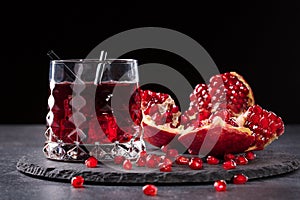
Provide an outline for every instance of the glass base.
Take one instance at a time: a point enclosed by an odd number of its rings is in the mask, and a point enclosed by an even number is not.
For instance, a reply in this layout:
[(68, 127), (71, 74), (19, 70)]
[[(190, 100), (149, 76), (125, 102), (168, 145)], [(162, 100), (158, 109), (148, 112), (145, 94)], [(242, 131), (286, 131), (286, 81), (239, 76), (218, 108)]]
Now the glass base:
[(138, 158), (140, 152), (146, 149), (144, 141), (140, 139), (141, 140), (132, 140), (126, 143), (121, 143), (117, 142), (109, 144), (100, 144), (96, 142), (95, 144), (90, 144), (68, 143), (64, 143), (61, 141), (54, 142), (50, 141), (47, 141), (44, 146), (43, 151), (46, 157), (53, 160), (66, 161), (76, 162), (77, 161), (85, 161), (88, 157), (93, 156), (101, 161), (113, 160), (115, 156), (123, 156), (127, 159), (134, 160)]

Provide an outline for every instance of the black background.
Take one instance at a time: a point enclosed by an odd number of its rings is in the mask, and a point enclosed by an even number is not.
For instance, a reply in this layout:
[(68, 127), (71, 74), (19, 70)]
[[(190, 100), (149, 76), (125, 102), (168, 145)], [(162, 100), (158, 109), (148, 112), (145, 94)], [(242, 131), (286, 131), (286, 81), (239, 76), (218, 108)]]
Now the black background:
[[(133, 1), (121, 3), (114, 1), (85, 4), (76, 4), (72, 1), (62, 4), (53, 2), (31, 3), (27, 2), (21, 3), (13, 2), (1, 7), (1, 61), (0, 98), (0, 123), (45, 123), (47, 104), (49, 59), (46, 54), (51, 48), (63, 59), (76, 58), (85, 58), (90, 51), (103, 40), (117, 33), (133, 28), (151, 26), (169, 28), (183, 33), (191, 37), (200, 43), (212, 57), (221, 72), (236, 71), (244, 76), (253, 89), (257, 104), (280, 115), (286, 123), (300, 123), (299, 110), (300, 97), (299, 93), (300, 79), (298, 74), (300, 63), (299, 55), (300, 51), (300, 4), (295, 2), (289, 3), (284, 3), (252, 1), (239, 3), (230, 1), (192, 4), (188, 1), (157, 1)], [(186, 65), (184, 61), (173, 55), (154, 50), (131, 52), (130, 57), (138, 59), (140, 63), (153, 62), (159, 62), (176, 67)], [(194, 85), (198, 82), (198, 78), (194, 77), (191, 81)]]

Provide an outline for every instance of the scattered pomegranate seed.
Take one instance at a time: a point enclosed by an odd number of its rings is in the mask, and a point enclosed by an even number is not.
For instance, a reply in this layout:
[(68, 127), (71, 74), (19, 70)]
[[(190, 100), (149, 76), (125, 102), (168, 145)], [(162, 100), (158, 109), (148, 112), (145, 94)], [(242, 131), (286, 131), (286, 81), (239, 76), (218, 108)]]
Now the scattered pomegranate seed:
[(236, 164), (239, 165), (244, 165), (248, 164), (248, 159), (243, 155), (238, 155), (235, 159)]
[(184, 156), (179, 156), (177, 157), (175, 162), (179, 165), (187, 165), (189, 162), (190, 161), (189, 158), (188, 158)]
[(172, 165), (173, 163), (173, 161), (167, 157), (165, 157), (164, 159), (163, 157), (162, 163), (166, 165)]
[(156, 168), (158, 166), (159, 162), (159, 157), (157, 155), (151, 154), (147, 156), (146, 161), (146, 166), (149, 168)]
[(235, 169), (236, 167), (236, 162), (233, 160), (228, 160), (230, 161), (225, 161), (223, 164), (223, 168), (226, 170)]
[(163, 164), (159, 165), (160, 171), (163, 172), (171, 172), (172, 170), (172, 165), (170, 165), (162, 163)]
[(139, 157), (146, 157), (147, 156), (147, 152), (143, 150), (142, 152), (141, 150)]
[(155, 185), (147, 184), (149, 185), (145, 185), (143, 188), (143, 191), (145, 195), (152, 196), (156, 196), (157, 194), (158, 189), (157, 188)]
[(178, 151), (175, 149), (169, 149), (168, 151), (167, 149), (166, 156), (172, 158), (176, 158), (178, 155)]
[(227, 161), (234, 160), (235, 159), (235, 155), (228, 153), (230, 154), (225, 154), (224, 156), (224, 160)]
[(161, 147), (162, 152), (166, 153), (168, 149), (168, 147), (169, 146), (165, 145)]
[(245, 157), (249, 160), (254, 160), (256, 158), (256, 154), (254, 152), (250, 151), (248, 152), (246, 152)]
[(217, 192), (221, 192), (226, 191), (226, 187), (227, 185), (225, 180), (217, 180), (219, 181), (215, 181), (214, 186), (214, 187)]
[(97, 167), (98, 163), (98, 160), (94, 157), (93, 156), (89, 157), (86, 161), (85, 159), (85, 163), (86, 167), (90, 168), (94, 168)]
[(189, 167), (194, 170), (199, 170), (203, 168), (203, 163), (201, 159), (202, 158), (194, 157), (189, 161)]
[(82, 176), (76, 176), (71, 179), (71, 183), (74, 188), (82, 188), (83, 187), (84, 179)]
[(127, 170), (131, 170), (132, 168), (132, 164), (130, 160), (129, 159), (125, 159), (127, 160), (124, 160), (123, 165), (123, 169)]
[(248, 181), (248, 177), (246, 175), (242, 174), (238, 174), (234, 175), (233, 179), (233, 183), (236, 184), (244, 184)]
[(146, 165), (146, 158), (142, 157), (141, 157), (139, 158), (138, 158), (136, 162), (136, 166), (141, 167), (147, 166)]
[(206, 160), (208, 164), (213, 165), (217, 165), (219, 163), (219, 159), (216, 158), (212, 156), (208, 156)]
[(124, 156), (115, 156), (114, 159), (114, 163), (118, 165), (122, 164), (124, 162), (125, 158)]

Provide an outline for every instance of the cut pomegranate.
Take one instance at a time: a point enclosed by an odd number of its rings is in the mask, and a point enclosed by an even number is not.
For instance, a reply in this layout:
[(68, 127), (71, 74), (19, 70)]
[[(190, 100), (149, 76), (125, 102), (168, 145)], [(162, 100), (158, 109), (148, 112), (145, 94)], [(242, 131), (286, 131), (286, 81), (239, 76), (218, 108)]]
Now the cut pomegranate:
[(188, 158), (184, 156), (179, 156), (177, 157), (175, 162), (177, 163), (175, 164), (182, 165), (187, 165), (189, 162), (190, 161), (189, 158)]
[(208, 164), (212, 165), (216, 165), (219, 164), (219, 159), (216, 158), (212, 156), (208, 156), (206, 160)]
[(71, 179), (71, 183), (74, 188), (82, 188), (83, 187), (84, 179), (82, 176), (76, 176)]
[(94, 157), (93, 156), (89, 157), (86, 161), (85, 159), (85, 163), (86, 167), (90, 168), (94, 168), (97, 167), (98, 163), (98, 160)]
[(194, 170), (199, 170), (203, 168), (203, 162), (200, 158), (196, 157), (194, 157), (190, 159), (189, 163), (189, 167)]
[(249, 160), (254, 160), (256, 158), (256, 154), (254, 152), (250, 151), (248, 152), (246, 152), (245, 157)]
[(123, 169), (127, 170), (131, 170), (132, 168), (132, 164), (130, 160), (129, 159), (125, 159), (127, 160), (124, 160), (123, 165)]
[(239, 165), (244, 165), (248, 164), (248, 159), (243, 155), (238, 155), (235, 159), (236, 164)]
[(143, 191), (145, 195), (152, 196), (156, 196), (157, 194), (158, 189), (157, 188), (155, 185), (149, 184), (147, 186), (146, 184), (143, 188)]
[(225, 170), (235, 169), (236, 167), (236, 162), (233, 160), (229, 160), (231, 161), (225, 161), (222, 166)]
[(198, 84), (190, 96), (190, 106), (182, 115), (171, 96), (167, 94), (153, 92), (149, 90), (141, 91), (143, 122), (144, 128), (144, 140), (157, 147), (163, 147), (163, 151), (167, 152), (168, 144), (172, 141), (178, 141), (187, 149), (190, 154), (197, 155), (210, 155), (221, 159), (226, 154), (235, 154), (255, 150), (262, 150), (277, 138), (284, 133), (284, 125), (280, 117), (271, 112), (264, 110), (259, 106), (254, 104), (254, 99), (252, 90), (243, 77), (235, 72), (230, 72), (213, 76), (210, 80), (209, 84)]
[(248, 181), (248, 177), (246, 175), (242, 174), (238, 174), (234, 175), (233, 179), (233, 183), (236, 184), (244, 184)]
[(225, 180), (217, 180), (219, 181), (215, 181), (214, 186), (214, 187), (217, 192), (221, 192), (226, 191), (226, 188), (227, 184)]

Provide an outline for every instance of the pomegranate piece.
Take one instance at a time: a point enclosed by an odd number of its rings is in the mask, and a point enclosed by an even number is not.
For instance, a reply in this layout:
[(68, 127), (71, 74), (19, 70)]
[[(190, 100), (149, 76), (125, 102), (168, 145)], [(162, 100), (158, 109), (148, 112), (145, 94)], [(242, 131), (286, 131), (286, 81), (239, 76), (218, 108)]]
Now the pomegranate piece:
[(214, 182), (214, 187), (217, 192), (221, 192), (226, 191), (227, 184), (225, 180), (219, 180)]
[(229, 160), (231, 161), (225, 161), (222, 166), (225, 170), (235, 169), (236, 167), (236, 162), (233, 160)]
[(208, 164), (212, 165), (216, 165), (219, 164), (219, 159), (216, 158), (212, 156), (208, 156), (206, 160)]
[(124, 156), (115, 156), (114, 159), (114, 163), (118, 165), (120, 165), (124, 162), (125, 158)]
[(262, 150), (268, 145), (284, 133), (284, 125), (282, 119), (279, 117), (274, 113), (261, 108), (259, 105), (255, 105), (248, 108), (247, 112), (240, 118), (244, 118), (245, 122), (244, 121), (244, 126), (250, 129), (255, 137), (255, 142), (253, 146), (249, 147), (248, 151), (249, 150)]
[(82, 188), (83, 187), (84, 179), (82, 176), (76, 176), (71, 179), (71, 183), (74, 188)]
[(200, 158), (196, 157), (194, 157), (190, 159), (189, 164), (188, 164), (191, 169), (195, 170), (199, 170), (203, 168), (203, 162)]
[(244, 165), (248, 164), (248, 159), (243, 155), (238, 155), (235, 159), (236, 164), (239, 165)]
[(190, 162), (189, 158), (188, 158), (184, 156), (178, 156), (175, 161), (177, 163), (175, 164), (181, 165), (185, 165), (189, 164), (189, 160)]
[(90, 168), (94, 168), (97, 167), (98, 163), (98, 160), (94, 157), (93, 156), (89, 157), (89, 158), (85, 160), (85, 163), (86, 167)]
[(242, 174), (238, 174), (234, 175), (233, 179), (233, 183), (236, 184), (244, 184), (248, 181), (248, 177), (246, 175)]
[(254, 160), (256, 158), (256, 154), (254, 152), (250, 151), (248, 151), (247, 153), (246, 151), (245, 157), (249, 160)]
[(157, 194), (158, 189), (157, 188), (156, 186), (151, 184), (146, 184), (148, 185), (143, 186), (143, 192), (145, 195), (152, 196), (156, 196)]
[(127, 170), (131, 170), (132, 168), (132, 164), (130, 160), (129, 159), (125, 159), (127, 160), (124, 160), (123, 165), (123, 169)]

